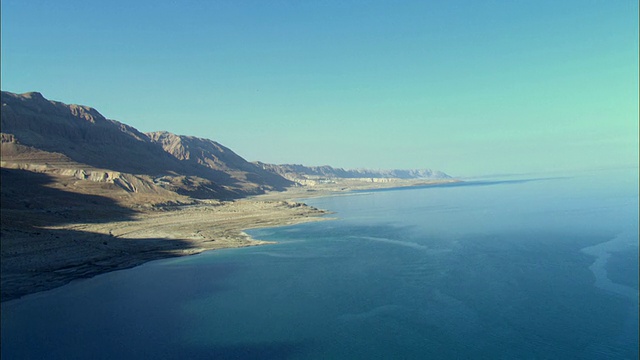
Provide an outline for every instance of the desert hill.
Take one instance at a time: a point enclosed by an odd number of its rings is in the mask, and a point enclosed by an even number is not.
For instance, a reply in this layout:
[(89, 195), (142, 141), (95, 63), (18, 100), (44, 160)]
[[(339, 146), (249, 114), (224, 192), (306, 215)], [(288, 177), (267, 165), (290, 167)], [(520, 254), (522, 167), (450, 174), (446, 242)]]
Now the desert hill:
[(293, 183), (280, 176), (248, 162), (227, 148), (209, 140), (176, 135), (164, 132), (145, 134), (128, 125), (106, 118), (93, 108), (47, 100), (39, 93), (16, 94), (3, 91), (1, 120), (2, 140), (2, 166), (75, 176), (79, 179), (111, 182), (130, 192), (162, 193), (168, 191), (192, 197), (224, 199), (237, 198), (270, 190), (282, 190)]
[(359, 180), (367, 182), (385, 182), (393, 180), (408, 180), (412, 179), (437, 180), (452, 179), (449, 175), (439, 171), (434, 171), (429, 169), (411, 170), (397, 170), (348, 169), (336, 168), (329, 166), (306, 166), (298, 164), (289, 164), (277, 165), (258, 162), (255, 163), (264, 169), (280, 175), (285, 178), (302, 185), (306, 185), (318, 182), (322, 182), (335, 181), (339, 179), (346, 179)]
[[(408, 177), (427, 178), (429, 184), (434, 177), (446, 175), (428, 170), (410, 172), (335, 169), (331, 167), (307, 167), (300, 165), (276, 165), (248, 162), (225, 146), (211, 140), (162, 132), (143, 133), (128, 125), (106, 118), (93, 108), (47, 100), (39, 93), (16, 94), (2, 91), (1, 95), (0, 132), (1, 145), (0, 190), (1, 287), (0, 301), (62, 285), (72, 280), (137, 265), (153, 259), (192, 254), (207, 250), (260, 244), (241, 231), (249, 228), (287, 225), (320, 220), (326, 212), (289, 200), (296, 198), (371, 187), (370, 182), (389, 182)], [(271, 192), (259, 198), (238, 199), (266, 192)], [(399, 186), (394, 184), (373, 184), (382, 187)], [(270, 191), (290, 188), (290, 192)]]
[(176, 135), (165, 131), (146, 133), (152, 141), (162, 146), (165, 151), (182, 162), (194, 168), (199, 168), (203, 167), (222, 176), (226, 174), (243, 186), (249, 192), (255, 192), (255, 186), (270, 190), (281, 190), (293, 184), (281, 176), (265, 169), (256, 164), (248, 162), (228, 148), (212, 140), (189, 136)]
[(197, 137), (177, 135), (164, 131), (143, 133), (128, 125), (106, 118), (94, 108), (48, 100), (37, 92), (18, 94), (3, 91), (1, 95), (2, 105), (1, 115), (2, 167), (32, 171), (71, 178), (78, 181), (67, 181), (68, 185), (87, 189), (96, 187), (82, 185), (83, 180), (110, 184), (124, 192), (120, 198), (135, 197), (134, 203), (144, 196), (144, 201), (151, 203), (174, 200), (182, 196), (201, 199), (234, 199), (275, 190), (283, 190), (294, 185), (307, 186), (330, 183), (340, 180), (381, 183), (412, 179), (437, 180), (448, 179), (449, 175), (428, 169), (418, 170), (379, 170), (334, 168), (330, 166), (278, 165), (247, 161), (228, 148), (214, 141)]

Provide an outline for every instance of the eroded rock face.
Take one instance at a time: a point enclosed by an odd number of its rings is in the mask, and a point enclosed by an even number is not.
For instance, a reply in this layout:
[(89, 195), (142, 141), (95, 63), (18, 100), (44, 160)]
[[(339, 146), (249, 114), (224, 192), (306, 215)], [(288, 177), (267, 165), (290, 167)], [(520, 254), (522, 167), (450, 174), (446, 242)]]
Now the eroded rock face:
[(233, 178), (250, 184), (251, 183), (263, 186), (271, 190), (281, 190), (293, 184), (292, 182), (279, 175), (265, 169), (257, 164), (248, 162), (228, 148), (212, 140), (190, 136), (177, 135), (167, 132), (154, 132), (146, 134), (152, 141), (161, 145), (163, 149), (177, 159), (191, 164), (197, 166), (201, 166), (211, 170), (224, 172), (228, 174)]
[[(165, 132), (145, 134), (132, 127), (114, 120), (107, 119), (95, 109), (87, 106), (66, 104), (45, 99), (39, 92), (16, 94), (3, 91), (1, 120), (2, 138), (2, 165), (37, 171), (45, 171), (82, 178), (89, 181), (103, 181), (112, 182), (129, 191), (138, 191), (160, 187), (185, 195), (203, 198), (235, 198), (284, 188), (292, 183), (280, 176), (248, 162), (229, 149), (211, 140), (176, 135)], [(167, 181), (153, 181), (161, 177)], [(107, 178), (103, 174), (113, 174)]]
[(111, 182), (130, 192), (158, 192), (160, 188), (182, 195), (212, 199), (228, 199), (264, 193), (269, 190), (282, 190), (295, 184), (312, 186), (336, 179), (347, 179), (368, 182), (391, 182), (395, 179), (445, 179), (450, 177), (444, 173), (427, 169), (419, 170), (369, 170), (363, 169), (347, 170), (328, 166), (278, 165), (248, 162), (228, 148), (212, 140), (163, 132), (142, 133), (130, 126), (105, 117), (95, 109), (87, 106), (66, 104), (45, 99), (39, 92), (16, 94), (3, 91), (1, 116), (2, 166), (71, 176), (83, 180), (98, 182)]

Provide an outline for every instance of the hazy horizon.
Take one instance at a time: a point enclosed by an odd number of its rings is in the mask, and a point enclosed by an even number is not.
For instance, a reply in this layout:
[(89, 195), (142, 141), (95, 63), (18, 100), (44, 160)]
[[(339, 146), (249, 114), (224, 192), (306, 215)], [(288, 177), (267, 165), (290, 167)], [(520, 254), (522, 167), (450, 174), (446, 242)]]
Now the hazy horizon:
[(165, 130), (178, 134), (208, 138), (220, 142), (248, 160), (355, 168), (429, 168), (457, 176), (521, 173), (638, 166), (638, 1), (540, 1), (531, 3), (458, 1), (450, 2), (349, 2), (246, 2), (216, 1), (182, 5), (164, 2), (26, 1), (2, 0), (2, 90), (19, 93), (37, 91), (50, 100), (93, 106), (108, 118), (128, 124), (144, 132)]
[(402, 359), (638, 359), (638, 186), (632, 179), (638, 172), (628, 169), (623, 171), (582, 173), (575, 176), (509, 181), (466, 182), (453, 186), (432, 186), (371, 190), (356, 196), (330, 196), (305, 199), (309, 206), (329, 210), (337, 220), (248, 230), (247, 235), (274, 244), (210, 251), (198, 255), (154, 261), (128, 270), (115, 271), (41, 293), (2, 303), (2, 359), (74, 358), (139, 359)]

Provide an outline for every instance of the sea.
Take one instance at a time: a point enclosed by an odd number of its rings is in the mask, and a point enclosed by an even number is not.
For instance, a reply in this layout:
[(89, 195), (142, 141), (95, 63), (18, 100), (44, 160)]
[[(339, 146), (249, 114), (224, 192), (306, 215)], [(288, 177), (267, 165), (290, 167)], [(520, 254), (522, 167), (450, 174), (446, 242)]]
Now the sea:
[(307, 204), (332, 211), (331, 220), (284, 227), (249, 230), (253, 238), (278, 242), (272, 245), (212, 251), (193, 256), (153, 261), (132, 269), (112, 272), (1, 304), (1, 359), (18, 359), (638, 359), (638, 167), (574, 172), (483, 177), (445, 185), (351, 192), (340, 196), (306, 199)]

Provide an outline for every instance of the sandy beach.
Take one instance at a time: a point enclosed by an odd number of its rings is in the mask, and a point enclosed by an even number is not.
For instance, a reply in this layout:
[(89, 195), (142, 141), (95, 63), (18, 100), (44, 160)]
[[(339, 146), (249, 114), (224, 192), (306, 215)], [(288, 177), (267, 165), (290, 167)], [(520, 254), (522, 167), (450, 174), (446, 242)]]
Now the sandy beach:
[[(260, 245), (268, 242), (250, 238), (243, 230), (258, 228), (289, 225), (329, 219), (326, 211), (314, 208), (293, 200), (314, 197), (348, 193), (353, 190), (424, 185), (425, 182), (409, 181), (382, 183), (367, 183), (359, 181), (347, 181), (320, 186), (292, 188), (283, 192), (275, 192), (236, 201), (192, 200), (186, 203), (171, 202), (167, 205), (143, 206), (131, 202), (127, 206), (109, 201), (81, 198), (82, 203), (74, 203), (72, 198), (64, 200), (64, 206), (46, 203), (46, 194), (39, 197), (44, 202), (25, 207), (2, 207), (2, 275), (1, 279), (2, 301), (18, 298), (25, 295), (58, 287), (76, 279), (87, 278), (106, 272), (134, 267), (150, 260), (195, 254), (209, 250)], [(20, 202), (5, 193), (4, 203)]]
[[(242, 230), (260, 227), (280, 226), (322, 220), (325, 212), (299, 203), (280, 201), (243, 200), (214, 204), (200, 204), (157, 209), (136, 212), (130, 219), (95, 223), (89, 222), (39, 227), (23, 226), (18, 222), (13, 222), (12, 226), (2, 226), (2, 301), (61, 286), (75, 279), (91, 277), (105, 272), (133, 267), (148, 261), (168, 257), (190, 255), (214, 249), (260, 245), (267, 242), (252, 239)], [(3, 209), (3, 217), (19, 216)]]

